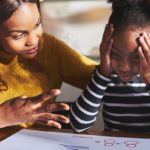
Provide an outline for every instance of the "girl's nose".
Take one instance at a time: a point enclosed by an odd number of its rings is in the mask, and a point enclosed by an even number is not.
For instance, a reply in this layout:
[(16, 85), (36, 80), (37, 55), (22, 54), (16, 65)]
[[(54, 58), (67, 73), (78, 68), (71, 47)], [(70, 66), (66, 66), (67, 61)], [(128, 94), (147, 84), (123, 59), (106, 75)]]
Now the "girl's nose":
[(119, 66), (119, 67), (122, 72), (126, 72), (130, 71), (130, 63), (127, 61), (122, 61)]

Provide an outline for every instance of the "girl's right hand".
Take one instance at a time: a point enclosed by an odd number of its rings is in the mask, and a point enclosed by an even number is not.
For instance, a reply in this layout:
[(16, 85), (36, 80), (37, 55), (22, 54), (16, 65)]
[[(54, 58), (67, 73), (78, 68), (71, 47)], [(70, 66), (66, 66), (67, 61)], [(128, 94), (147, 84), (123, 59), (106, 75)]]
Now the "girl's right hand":
[(104, 77), (109, 77), (109, 75), (110, 75), (112, 71), (110, 59), (110, 53), (112, 48), (113, 42), (112, 35), (114, 31), (113, 25), (111, 23), (110, 25), (106, 25), (102, 40), (101, 44), (100, 45), (100, 67), (99, 69), (102, 75), (106, 76)]
[(49, 92), (41, 93), (43, 94), (33, 97), (20, 97), (14, 98), (0, 105), (0, 128), (4, 128), (3, 127), (16, 125), (24, 123), (33, 122), (41, 123), (52, 127), (61, 128), (61, 126), (60, 122), (69, 123), (69, 119), (66, 117), (62, 115), (55, 114), (53, 113), (61, 110), (65, 110), (67, 111), (69, 110), (69, 106), (66, 104), (62, 103), (58, 103), (54, 102), (55, 103), (50, 103), (51, 99), (52, 99), (59, 94), (60, 94), (60, 90), (54, 89)]

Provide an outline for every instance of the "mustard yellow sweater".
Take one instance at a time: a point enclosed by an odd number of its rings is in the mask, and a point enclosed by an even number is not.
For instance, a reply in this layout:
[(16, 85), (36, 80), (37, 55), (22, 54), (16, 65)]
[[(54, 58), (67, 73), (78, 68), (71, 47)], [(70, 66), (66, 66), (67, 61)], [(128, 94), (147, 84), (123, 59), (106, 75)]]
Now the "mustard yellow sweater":
[(6, 52), (0, 47), (0, 104), (12, 98), (24, 95), (27, 96), (34, 96), (39, 94), (45, 91), (55, 88), (60, 88), (62, 83), (65, 82), (77, 87), (81, 88), (85, 87), (87, 83), (96, 64), (97, 63), (81, 55), (77, 52), (72, 49), (63, 42), (57, 39), (53, 36), (48, 35), (44, 34), (43, 37), (43, 48), (34, 59), (30, 60), (22, 58), (19, 56), (15, 56), (10, 54)]

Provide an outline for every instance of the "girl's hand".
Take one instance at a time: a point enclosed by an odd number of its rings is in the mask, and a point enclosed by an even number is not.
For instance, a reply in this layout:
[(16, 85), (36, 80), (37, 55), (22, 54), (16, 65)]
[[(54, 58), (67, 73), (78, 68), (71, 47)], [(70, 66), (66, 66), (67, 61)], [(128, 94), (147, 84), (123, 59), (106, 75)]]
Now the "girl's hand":
[(146, 84), (150, 84), (150, 36), (146, 33), (145, 32), (142, 36), (141, 35), (139, 39), (140, 45), (138, 48), (138, 51), (140, 59), (140, 74), (143, 78)]
[(112, 71), (110, 59), (110, 53), (112, 48), (113, 42), (112, 36), (114, 29), (112, 24), (111, 25), (107, 25), (105, 28), (105, 31), (104, 32), (102, 41), (100, 45), (100, 68), (99, 68), (102, 75), (107, 76), (105, 77), (109, 77), (109, 76)]
[(61, 128), (61, 124), (59, 122), (69, 123), (69, 119), (63, 115), (53, 114), (53, 112), (56, 112), (62, 110), (69, 110), (69, 106), (67, 104), (61, 103), (50, 103), (50, 100), (59, 94), (60, 94), (60, 90), (54, 89), (56, 90), (51, 90), (50, 92), (46, 92), (40, 95), (33, 97), (20, 97), (14, 98), (0, 105), (0, 127), (4, 127), (8, 126), (17, 125), (22, 123), (33, 122), (44, 123), (49, 126), (59, 128)]

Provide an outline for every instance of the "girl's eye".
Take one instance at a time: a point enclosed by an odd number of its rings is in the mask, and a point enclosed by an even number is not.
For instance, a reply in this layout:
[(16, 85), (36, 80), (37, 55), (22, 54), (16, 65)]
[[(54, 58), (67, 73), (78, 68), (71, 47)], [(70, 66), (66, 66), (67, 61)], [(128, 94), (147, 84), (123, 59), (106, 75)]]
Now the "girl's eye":
[(120, 55), (119, 55), (116, 53), (112, 51), (111, 50), (111, 54), (110, 54), (112, 58), (117, 59), (121, 59)]
[(131, 58), (131, 62), (135, 63), (139, 63), (140, 61), (139, 57), (134, 57), (136, 58)]

